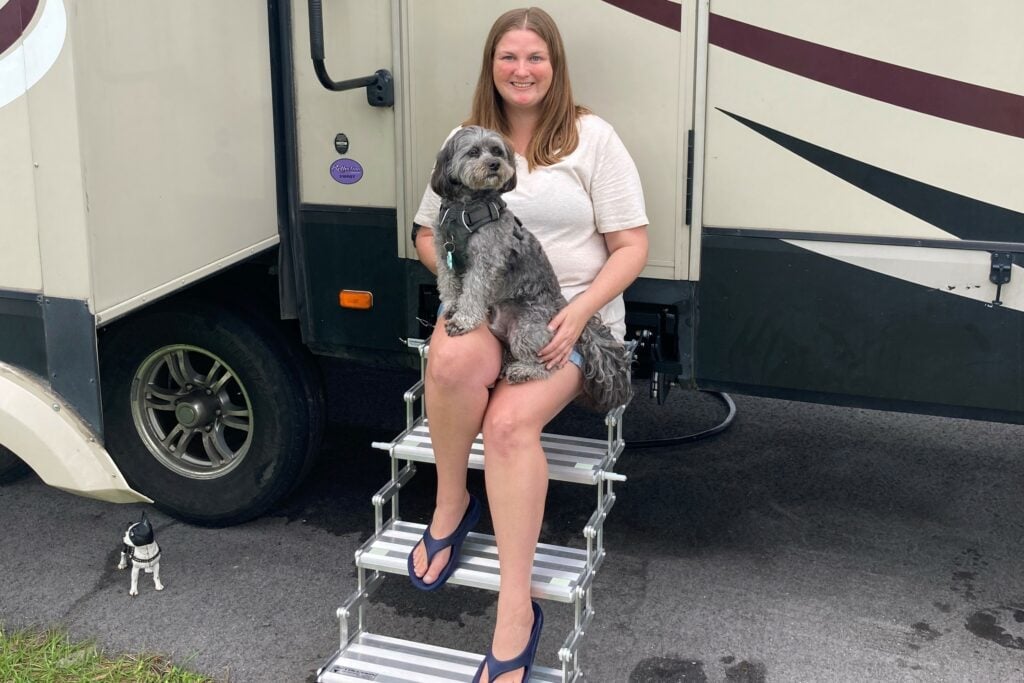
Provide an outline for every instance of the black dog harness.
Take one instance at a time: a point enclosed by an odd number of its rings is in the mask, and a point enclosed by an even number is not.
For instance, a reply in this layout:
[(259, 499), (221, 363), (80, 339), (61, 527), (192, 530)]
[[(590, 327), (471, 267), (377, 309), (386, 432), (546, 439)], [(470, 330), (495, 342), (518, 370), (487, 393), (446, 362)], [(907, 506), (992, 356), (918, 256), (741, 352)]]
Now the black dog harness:
[(449, 270), (463, 271), (466, 265), (465, 260), (469, 238), (481, 227), (499, 220), (501, 213), (508, 205), (499, 197), (489, 201), (480, 200), (467, 203), (443, 203), (441, 207), (439, 227), (448, 238), (443, 246), (446, 252), (446, 264)]
[(130, 561), (137, 563), (143, 567), (149, 566), (156, 561), (160, 557), (161, 551), (160, 547), (153, 556), (146, 558), (136, 557), (135, 554), (136, 547), (125, 544), (123, 544), (123, 552)]

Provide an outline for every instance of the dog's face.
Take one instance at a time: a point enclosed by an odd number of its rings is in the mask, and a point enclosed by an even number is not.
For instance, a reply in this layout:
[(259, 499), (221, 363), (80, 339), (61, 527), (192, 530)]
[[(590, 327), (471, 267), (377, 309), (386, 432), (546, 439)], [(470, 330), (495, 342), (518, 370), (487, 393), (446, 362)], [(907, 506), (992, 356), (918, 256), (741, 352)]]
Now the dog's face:
[(148, 520), (144, 515), (142, 521), (130, 524), (127, 528), (123, 540), (126, 545), (137, 547), (145, 546), (154, 542), (154, 535), (152, 527)]
[(514, 150), (500, 133), (476, 126), (469, 126), (459, 130), (447, 142), (439, 153), (431, 179), (431, 187), (440, 197), (448, 199), (462, 199), (482, 191), (508, 192), (516, 187), (516, 176)]

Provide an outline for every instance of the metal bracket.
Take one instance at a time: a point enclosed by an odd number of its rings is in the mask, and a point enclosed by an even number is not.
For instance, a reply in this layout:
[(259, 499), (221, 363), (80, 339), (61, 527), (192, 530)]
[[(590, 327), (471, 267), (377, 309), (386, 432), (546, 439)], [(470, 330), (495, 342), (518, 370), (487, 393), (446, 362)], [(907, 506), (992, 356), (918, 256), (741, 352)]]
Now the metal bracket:
[(1003, 305), (1000, 298), (1002, 285), (1009, 283), (1011, 279), (1013, 259), (1013, 254), (1005, 252), (992, 252), (991, 257), (991, 266), (989, 278), (991, 282), (997, 286), (996, 296), (992, 303), (995, 305)]

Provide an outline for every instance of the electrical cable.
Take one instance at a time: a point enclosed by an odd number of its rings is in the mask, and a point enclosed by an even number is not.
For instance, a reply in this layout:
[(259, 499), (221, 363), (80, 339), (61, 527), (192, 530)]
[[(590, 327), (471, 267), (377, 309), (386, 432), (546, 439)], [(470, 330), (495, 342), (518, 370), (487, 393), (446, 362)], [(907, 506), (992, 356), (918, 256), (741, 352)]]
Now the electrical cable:
[(712, 391), (705, 391), (701, 393), (709, 393), (724, 403), (728, 409), (728, 413), (725, 419), (719, 424), (711, 428), (695, 433), (681, 436), (647, 440), (632, 441), (627, 439), (624, 450), (666, 447), (695, 442), (718, 434), (729, 428), (737, 413), (735, 403), (727, 393)]

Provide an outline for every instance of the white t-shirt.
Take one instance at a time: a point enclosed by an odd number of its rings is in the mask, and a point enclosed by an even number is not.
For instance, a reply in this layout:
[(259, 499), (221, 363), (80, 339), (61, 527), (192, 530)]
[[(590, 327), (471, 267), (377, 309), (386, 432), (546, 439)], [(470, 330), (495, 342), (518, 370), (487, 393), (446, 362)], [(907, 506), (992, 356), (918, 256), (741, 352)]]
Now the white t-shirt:
[[(589, 114), (579, 118), (579, 144), (572, 153), (551, 166), (537, 167), (530, 173), (525, 157), (516, 154), (517, 187), (502, 196), (509, 208), (538, 239), (551, 262), (565, 298), (569, 300), (589, 288), (609, 256), (602, 233), (648, 225), (640, 179), (635, 164), (611, 125), (595, 115)], [(600, 310), (601, 319), (621, 341), (625, 334), (625, 308), (620, 294)], [(441, 198), (428, 187), (413, 221), (430, 228), (437, 225)]]

